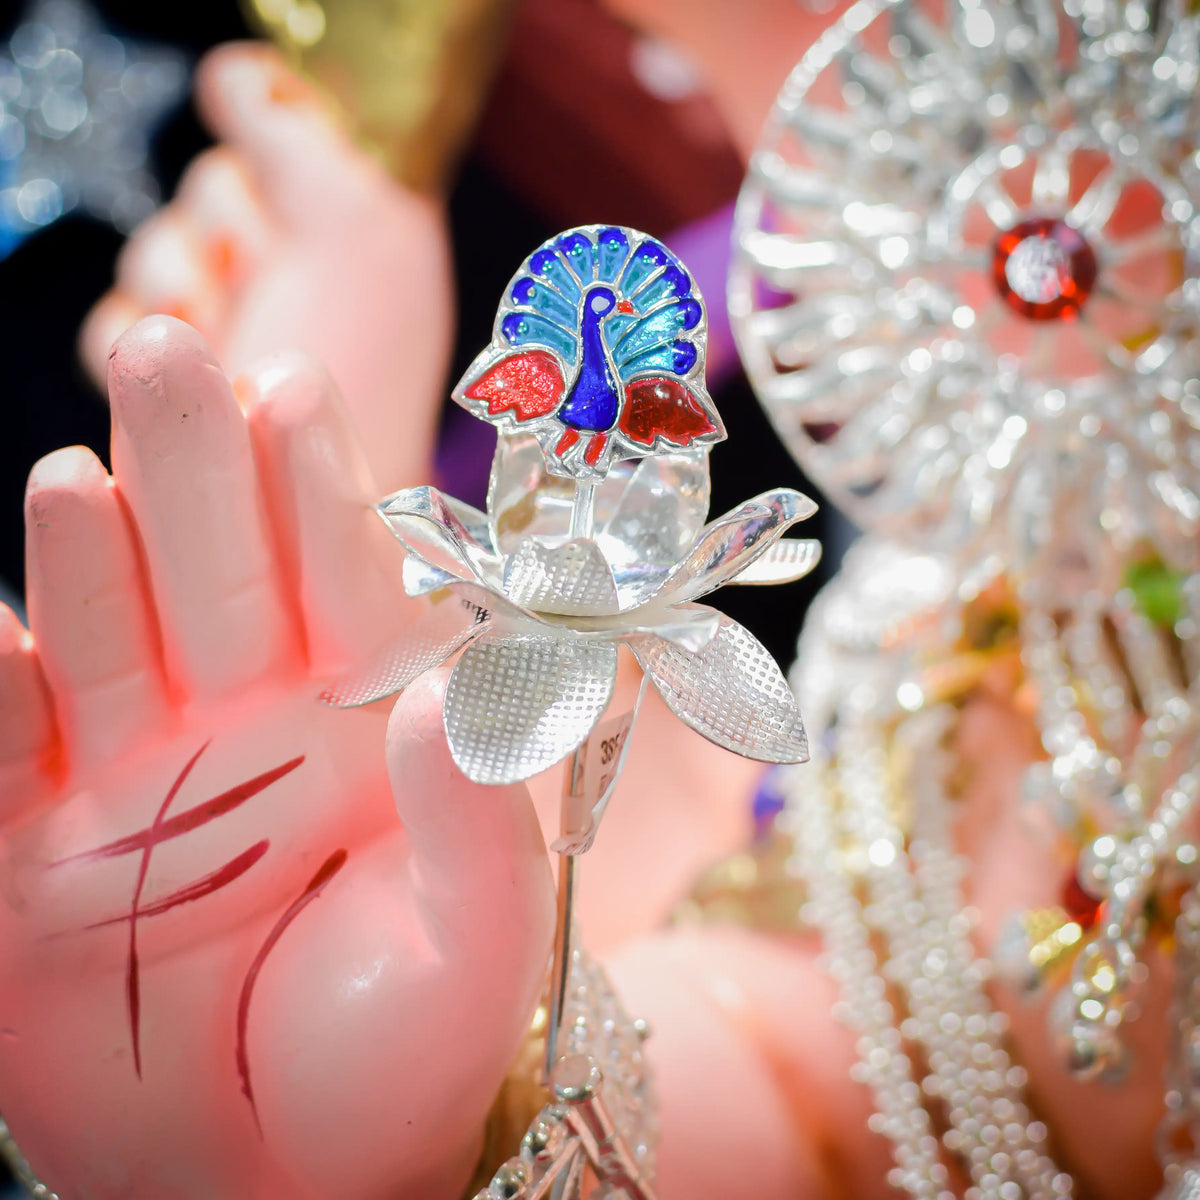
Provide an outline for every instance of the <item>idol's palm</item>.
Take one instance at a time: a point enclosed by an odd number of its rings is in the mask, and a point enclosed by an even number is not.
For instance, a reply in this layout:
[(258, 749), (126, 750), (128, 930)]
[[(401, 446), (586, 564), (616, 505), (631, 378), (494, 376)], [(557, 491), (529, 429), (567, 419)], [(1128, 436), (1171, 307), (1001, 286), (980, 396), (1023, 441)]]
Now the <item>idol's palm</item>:
[(328, 379), (303, 359), (282, 356), (257, 368), (233, 390), (196, 333), (170, 318), (150, 318), (120, 339), (110, 365), (114, 478), (84, 449), (60, 450), (34, 468), (27, 499), (31, 638), (6, 609), (0, 640), (0, 842), (0, 1105), (34, 1170), (65, 1197), (453, 1197), (470, 1175), (486, 1111), (530, 1018), (543, 981), (553, 923), (544, 847), (525, 790), (471, 786), (452, 766), (442, 737), (440, 679), (412, 689), (395, 710), (334, 711), (318, 703), (319, 680), (364, 655), (406, 619), (397, 548), (369, 507), (375, 494)]

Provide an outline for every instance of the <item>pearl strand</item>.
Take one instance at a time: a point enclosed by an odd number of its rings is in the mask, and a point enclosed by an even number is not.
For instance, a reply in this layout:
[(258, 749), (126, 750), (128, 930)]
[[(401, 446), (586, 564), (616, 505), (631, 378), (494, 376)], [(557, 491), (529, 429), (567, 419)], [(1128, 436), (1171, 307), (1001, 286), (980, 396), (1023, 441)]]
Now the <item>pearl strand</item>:
[(891, 1141), (896, 1164), (887, 1181), (918, 1200), (954, 1200), (932, 1125), (903, 1047), (893, 1008), (888, 998), (851, 876), (841, 867), (828, 764), (816, 763), (809, 767), (790, 770), (785, 783), (802, 832), (796, 843), (797, 864), (810, 892), (803, 916), (823, 932), (827, 968), (843, 993), (834, 1013), (858, 1033), (852, 1079), (871, 1088), (875, 1109), (868, 1126)]
[[(944, 790), (946, 763), (940, 744), (948, 714), (943, 710), (921, 712), (901, 723), (896, 736), (912, 740), (923, 769), (905, 782), (912, 789), (913, 839), (906, 853), (903, 832), (887, 805), (885, 724), (897, 715), (893, 697), (909, 663), (879, 656), (880, 630), (854, 627), (854, 580), (849, 574), (819, 598), (802, 639), (795, 681), (807, 711), (821, 713), (820, 727), (814, 729), (814, 763), (786, 773), (787, 825), (796, 831), (795, 864), (809, 892), (802, 919), (822, 931), (828, 969), (843, 993), (835, 1013), (859, 1033), (854, 1079), (870, 1086), (876, 1109), (869, 1126), (892, 1142), (895, 1164), (888, 1181), (914, 1197), (950, 1200), (955, 1196), (926, 1104), (940, 1100), (950, 1121), (944, 1149), (964, 1159), (971, 1173), (968, 1200), (1048, 1200), (1071, 1195), (1073, 1182), (1045, 1153), (1046, 1128), (1032, 1117), (1024, 1099), (1025, 1071), (1012, 1063), (1001, 1042), (1007, 1023), (985, 997), (989, 968), (974, 953), (960, 885), (964, 865), (949, 846), (952, 805)], [(923, 1048), (930, 1070), (919, 1083), (905, 1041)], [(889, 981), (899, 988), (910, 1013), (900, 1019), (889, 995)], [(894, 607), (887, 614), (867, 612), (866, 627), (896, 620)], [(882, 969), (873, 944), (882, 935), (888, 957)], [(866, 882), (865, 904), (856, 889), (859, 874)]]
[(973, 1181), (966, 1200), (1007, 1200), (1018, 1196), (1044, 1200), (1070, 1193), (1070, 1182), (1040, 1150), (1047, 1134), (1040, 1122), (1033, 1122), (1019, 1094), (1024, 1072), (1015, 1072), (999, 1040), (1007, 1025), (1002, 1014), (993, 1012), (983, 990), (988, 971), (975, 957), (969, 938), (971, 923), (959, 887), (963, 865), (944, 848), (948, 838), (947, 799), (938, 781), (947, 768), (939, 745), (951, 714), (931, 710), (903, 724), (919, 752), (925, 784), (913, 810), (921, 824), (906, 855), (898, 828), (887, 818), (884, 739), (880, 724), (868, 710), (847, 721), (839, 749), (852, 765), (842, 792), (854, 798), (855, 817), (868, 846), (866, 878), (872, 901), (863, 916), (888, 942), (888, 977), (902, 989), (910, 1016), (899, 1027), (903, 1036), (922, 1045), (930, 1071), (922, 1084), (924, 1092), (943, 1101), (951, 1127), (943, 1141), (964, 1160)]
[[(919, 757), (929, 767), (906, 781), (913, 791), (914, 821), (908, 856), (927, 912), (921, 972), (910, 986), (915, 989), (932, 975), (929, 997), (918, 1017), (931, 1068), (945, 1088), (941, 1095), (953, 1127), (961, 1136), (978, 1128), (978, 1142), (970, 1153), (983, 1169), (982, 1187), (995, 1187), (999, 1200), (1006, 1200), (1016, 1182), (1023, 1184), (1025, 1197), (1070, 1196), (1073, 1183), (1045, 1153), (1046, 1127), (1034, 1119), (1023, 1097), (1027, 1073), (1012, 1061), (1001, 1040), (1009, 1027), (1005, 1014), (992, 1010), (985, 989), (990, 972), (987, 962), (976, 957), (971, 937), (973, 914), (965, 905), (961, 884), (968, 864), (951, 850), (952, 805), (942, 783), (950, 765), (941, 744), (953, 715), (945, 708), (905, 722), (916, 735)], [(983, 1088), (987, 1102), (980, 1103), (976, 1089)], [(929, 969), (933, 963), (942, 968), (935, 973)]]

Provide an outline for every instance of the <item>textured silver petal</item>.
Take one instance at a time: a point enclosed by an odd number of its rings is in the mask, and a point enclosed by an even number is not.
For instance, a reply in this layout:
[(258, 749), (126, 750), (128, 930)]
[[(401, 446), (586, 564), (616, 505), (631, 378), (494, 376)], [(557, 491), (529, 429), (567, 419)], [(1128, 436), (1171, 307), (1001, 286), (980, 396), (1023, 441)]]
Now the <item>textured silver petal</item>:
[(524, 539), (506, 562), (504, 588), (509, 599), (524, 609), (562, 615), (600, 615), (617, 613), (618, 608), (617, 588), (612, 573), (598, 545), (589, 539), (576, 539), (557, 547), (549, 547), (532, 539)]
[(609, 703), (616, 678), (617, 651), (613, 643), (580, 641), (523, 632), (498, 638), (489, 636), (470, 645), (453, 670), (445, 695), (444, 722), (452, 756), (465, 775), (477, 783), (502, 784), (525, 780), (561, 760), (586, 738)]
[(775, 661), (766, 650), (743, 626), (723, 616), (717, 636), (696, 654), (653, 636), (628, 639), (629, 643), (655, 688), (675, 714), (693, 729), (716, 744), (747, 757), (769, 762), (802, 762), (808, 759), (808, 746), (798, 705)]
[(765, 552), (729, 580), (730, 584), (751, 585), (769, 585), (795, 581), (809, 574), (820, 561), (822, 550), (820, 542), (813, 539), (781, 539), (768, 546)]
[(400, 491), (385, 499), (378, 508), (381, 517), (406, 548), (418, 554), (427, 561), (462, 578), (470, 577), (484, 581), (499, 581), (503, 562), (491, 547), (490, 536), (485, 544), (475, 535), (489, 529), (487, 518), (469, 505), (450, 500), (433, 487), (421, 486)]
[(812, 515), (818, 507), (811, 499), (791, 489), (777, 489), (754, 498), (705, 527), (691, 551), (666, 580), (653, 599), (674, 603), (693, 599), (719, 588), (751, 564), (793, 524)]
[(335, 707), (353, 707), (365, 705), (400, 692), (426, 671), (438, 666), (471, 640), (487, 630), (488, 612), (468, 599), (447, 592), (437, 599), (422, 616), (408, 626), (401, 637), (383, 648), (363, 666), (331, 684), (319, 694), (320, 701)]

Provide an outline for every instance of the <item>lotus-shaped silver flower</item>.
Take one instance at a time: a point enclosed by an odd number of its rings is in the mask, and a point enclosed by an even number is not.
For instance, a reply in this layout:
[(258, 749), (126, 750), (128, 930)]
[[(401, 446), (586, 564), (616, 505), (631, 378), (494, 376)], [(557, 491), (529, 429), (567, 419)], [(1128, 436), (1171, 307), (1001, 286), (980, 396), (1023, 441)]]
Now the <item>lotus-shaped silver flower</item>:
[(617, 463), (595, 493), (592, 537), (570, 536), (573, 482), (550, 475), (534, 435), (501, 434), (491, 476), (486, 514), (426, 486), (405, 490), (385, 500), (378, 509), (407, 550), (404, 579), (407, 593), (432, 600), (429, 613), (362, 673), (330, 689), (322, 698), (337, 705), (364, 704), (401, 690), (421, 674), (461, 652), (447, 687), (443, 718), (453, 757), (466, 776), (479, 783), (500, 784), (524, 780), (553, 765), (583, 743), (608, 707), (616, 679), (619, 644), (629, 645), (651, 685), (685, 723), (717, 745), (765, 762), (799, 762), (807, 758), (807, 744), (796, 702), (772, 656), (742, 625), (695, 600), (727, 583), (768, 584), (801, 578), (820, 560), (817, 541), (779, 538), (787, 528), (815, 512), (816, 504), (791, 488), (768, 491), (705, 526), (709, 495), (707, 449), (697, 449)]

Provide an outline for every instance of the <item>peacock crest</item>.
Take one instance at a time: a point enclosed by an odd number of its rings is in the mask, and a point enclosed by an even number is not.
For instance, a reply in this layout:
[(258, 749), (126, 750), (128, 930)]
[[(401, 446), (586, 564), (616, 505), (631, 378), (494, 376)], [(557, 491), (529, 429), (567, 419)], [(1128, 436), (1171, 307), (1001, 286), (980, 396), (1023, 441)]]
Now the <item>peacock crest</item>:
[(475, 415), (503, 429), (518, 429), (536, 435), (551, 473), (580, 480), (602, 479), (614, 461), (711, 444), (725, 438), (725, 431), (704, 383), (706, 316), (701, 296), (680, 261), (658, 240), (623, 226), (584, 226), (550, 239), (526, 259), (512, 280), (499, 307), (490, 345), (477, 357), (455, 389), (454, 398)]

